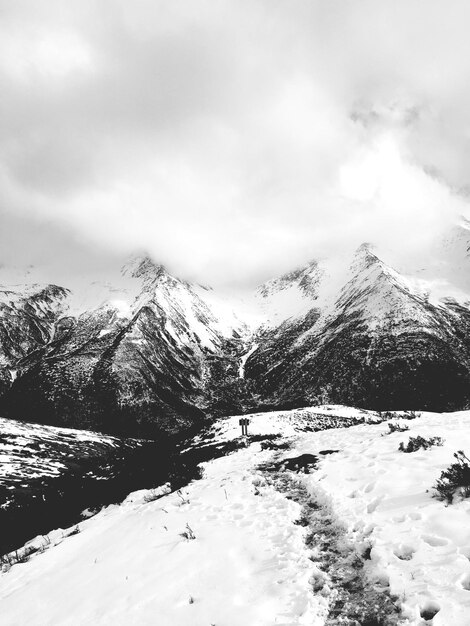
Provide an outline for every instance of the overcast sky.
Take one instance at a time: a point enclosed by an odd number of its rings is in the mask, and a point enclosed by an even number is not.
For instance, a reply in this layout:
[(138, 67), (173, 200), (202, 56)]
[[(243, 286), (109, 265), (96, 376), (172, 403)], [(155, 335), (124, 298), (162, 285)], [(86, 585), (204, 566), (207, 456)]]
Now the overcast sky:
[(130, 252), (145, 250), (179, 276), (221, 286), (250, 286), (310, 259), (370, 241), (408, 250), (422, 247), (468, 209), (470, 178), (470, 3), (466, 0), (125, 0), (0, 0), (0, 260), (7, 264), (44, 264), (71, 274), (113, 264)]

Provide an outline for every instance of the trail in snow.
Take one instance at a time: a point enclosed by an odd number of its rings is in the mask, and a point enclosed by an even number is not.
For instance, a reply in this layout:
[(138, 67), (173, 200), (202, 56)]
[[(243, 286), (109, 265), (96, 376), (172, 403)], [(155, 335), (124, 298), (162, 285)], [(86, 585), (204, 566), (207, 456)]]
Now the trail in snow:
[[(272, 451), (262, 449), (262, 442), (204, 464), (204, 478), (187, 486), (182, 497), (174, 493), (152, 502), (146, 502), (153, 492), (144, 491), (133, 494), (120, 506), (112, 506), (80, 524), (80, 532), (64, 540), (60, 531), (52, 535), (53, 546), (12, 568), (0, 578), (0, 601), (3, 619), (8, 626), (29, 623), (42, 626), (129, 624), (169, 626), (222, 624), (260, 626), (278, 624), (323, 624), (328, 600), (312, 595), (310, 583), (312, 563), (305, 545), (305, 529), (295, 523), (301, 512), (301, 506), (266, 484), (256, 465), (271, 458)], [(252, 416), (251, 432), (259, 437), (293, 435), (312, 425), (313, 412), (299, 410)], [(231, 447), (231, 442), (239, 435), (238, 417), (216, 423), (211, 431), (194, 442), (201, 456), (209, 446)], [(320, 428), (354, 423), (353, 411), (345, 408), (339, 418), (326, 409), (315, 417)], [(188, 542), (183, 536), (189, 525), (196, 538)], [(41, 546), (48, 541), (39, 537), (33, 544)], [(28, 603), (20, 601), (27, 589)]]
[[(346, 430), (333, 430), (317, 433), (314, 437), (300, 436), (288, 456), (317, 452), (322, 449), (337, 449), (338, 453), (326, 456), (321, 460), (317, 472), (302, 477), (302, 481), (311, 494), (326, 501), (345, 528), (351, 541), (359, 545), (367, 542), (371, 549), (367, 570), (371, 580), (399, 599), (404, 624), (418, 626), (430, 623), (434, 626), (468, 626), (470, 611), (470, 498), (449, 506), (433, 497), (433, 486), (440, 473), (454, 461), (453, 455), (456, 450), (470, 451), (470, 411), (446, 414), (423, 413), (419, 418), (404, 422), (410, 430), (390, 434), (387, 425), (359, 425)], [(440, 436), (445, 440), (443, 446), (406, 454), (398, 450), (399, 443), (417, 435), (425, 437)]]
[[(315, 468), (320, 459), (311, 455), (303, 455), (299, 457), (267, 464), (262, 467), (268, 483), (272, 485), (280, 492), (302, 506), (301, 517), (295, 522), (306, 529), (305, 543), (309, 547), (312, 570), (310, 581), (312, 592), (327, 599), (328, 608), (325, 614), (324, 626), (353, 626), (370, 624), (374, 626), (395, 626), (400, 623), (399, 605), (389, 592), (387, 585), (379, 586), (369, 579), (366, 566), (370, 553), (370, 545), (366, 542), (355, 544), (348, 540), (347, 533), (324, 498), (319, 498), (312, 495), (300, 479), (293, 472), (288, 470), (296, 467), (308, 474)], [(322, 454), (336, 453), (338, 451), (327, 451)]]

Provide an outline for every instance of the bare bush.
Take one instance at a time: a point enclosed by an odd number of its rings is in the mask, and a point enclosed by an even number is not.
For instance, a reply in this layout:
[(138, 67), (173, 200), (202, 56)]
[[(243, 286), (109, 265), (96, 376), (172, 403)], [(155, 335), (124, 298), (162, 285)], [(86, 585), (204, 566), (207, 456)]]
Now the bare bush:
[(389, 431), (388, 435), (397, 432), (404, 432), (410, 429), (407, 425), (398, 423), (388, 423)]
[(189, 541), (191, 540), (195, 540), (196, 536), (191, 528), (187, 522), (186, 524), (186, 531), (180, 533), (180, 536)]
[(461, 449), (453, 454), (457, 462), (450, 465), (446, 470), (442, 471), (440, 478), (436, 482), (433, 488), (436, 492), (435, 497), (440, 500), (444, 500), (448, 503), (451, 504), (456, 496), (460, 496), (460, 498), (466, 498), (470, 497), (470, 460)]
[(411, 437), (406, 445), (402, 441), (399, 445), (399, 450), (406, 453), (411, 453), (417, 451), (421, 449), (425, 450), (430, 448), (434, 446), (442, 446), (444, 442), (442, 438), (437, 436), (428, 438), (427, 439), (423, 437), (418, 435), (417, 437)]

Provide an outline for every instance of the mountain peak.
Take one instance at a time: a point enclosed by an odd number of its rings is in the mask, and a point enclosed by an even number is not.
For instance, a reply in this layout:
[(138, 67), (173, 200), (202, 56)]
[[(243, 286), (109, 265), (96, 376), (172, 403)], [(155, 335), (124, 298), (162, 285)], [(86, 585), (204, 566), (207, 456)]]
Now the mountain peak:
[(366, 269), (370, 268), (376, 264), (383, 266), (384, 264), (378, 256), (375, 246), (369, 242), (364, 242), (356, 249), (349, 269), (354, 273), (358, 273)]
[(166, 268), (162, 265), (155, 262), (146, 254), (142, 255), (137, 255), (130, 257), (128, 261), (122, 266), (122, 274), (125, 276), (130, 276), (136, 278), (140, 278), (142, 277), (153, 280), (158, 277), (167, 274)]
[(354, 254), (354, 258), (359, 258), (363, 259), (372, 258), (378, 259), (377, 253), (377, 249), (375, 245), (369, 242), (364, 242), (360, 245), (359, 245)]
[(259, 286), (257, 290), (260, 295), (265, 297), (272, 293), (288, 289), (294, 285), (306, 295), (312, 295), (316, 288), (321, 271), (316, 260), (312, 260), (306, 264), (277, 278), (272, 279)]

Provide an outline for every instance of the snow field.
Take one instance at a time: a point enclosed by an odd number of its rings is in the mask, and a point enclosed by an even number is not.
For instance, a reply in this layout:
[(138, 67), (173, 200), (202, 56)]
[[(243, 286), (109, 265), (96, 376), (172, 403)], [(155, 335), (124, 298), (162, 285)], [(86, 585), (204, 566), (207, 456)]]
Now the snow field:
[[(360, 421), (377, 420), (376, 412), (337, 405), (322, 405), (284, 411), (277, 411), (257, 413), (244, 415), (250, 422), (248, 429), (249, 435), (278, 435), (284, 437), (298, 437), (302, 434), (308, 436), (305, 431), (311, 425), (318, 422), (318, 417), (323, 416), (327, 425), (329, 418), (336, 419), (356, 419)], [(211, 443), (228, 441), (240, 436), (242, 430), (239, 424), (240, 414), (218, 420), (210, 429)], [(198, 443), (204, 441), (204, 435), (194, 437), (194, 441)]]
[[(145, 502), (146, 492), (132, 494), (121, 506), (112, 506), (80, 524), (81, 532), (23, 564), (16, 565), (0, 577), (0, 599), (3, 625), (8, 626), (106, 625), (211, 626), (260, 626), (310, 624), (321, 625), (326, 608), (326, 600), (312, 596), (309, 582), (313, 567), (304, 543), (304, 529), (294, 523), (301, 507), (266, 485), (254, 466), (270, 456), (270, 452), (261, 452), (258, 443), (207, 464), (204, 478), (189, 485), (181, 494), (172, 493), (152, 502)], [(187, 524), (196, 537), (193, 541), (180, 536), (187, 530)]]
[[(327, 431), (299, 437), (294, 450), (286, 451), (286, 456), (317, 452), (322, 449), (336, 449), (340, 452), (323, 457), (317, 471), (304, 477), (304, 482), (310, 491), (330, 504), (336, 515), (357, 543), (368, 542), (371, 547), (369, 573), (380, 585), (389, 585), (390, 592), (399, 597), (405, 621), (410, 626), (425, 624), (424, 617), (434, 616), (432, 626), (468, 626), (470, 620), (470, 499), (449, 506), (432, 497), (432, 487), (441, 472), (453, 462), (453, 453), (460, 449), (470, 451), (470, 411), (451, 414), (424, 414), (420, 418), (405, 422), (410, 431), (389, 434), (387, 425), (360, 425), (348, 429)], [(399, 443), (419, 434), (425, 437), (442, 436), (445, 440), (444, 446), (407, 454), (398, 451)]]
[[(161, 494), (146, 490), (133, 493), (119, 506), (112, 506), (80, 524), (80, 533), (70, 536), (54, 533), (61, 541), (0, 576), (1, 626), (124, 625), (193, 626), (293, 626), (303, 624), (323, 625), (328, 616), (328, 596), (313, 591), (313, 584), (324, 576), (311, 559), (316, 559), (315, 546), (308, 548), (304, 541), (309, 528), (294, 523), (301, 516), (301, 507), (267, 482), (257, 465), (273, 461), (273, 451), (263, 450), (259, 443), (253, 443), (232, 454), (204, 464), (204, 476), (181, 491), (147, 501)], [(386, 423), (373, 424), (374, 414), (349, 407), (323, 407), (250, 415), (250, 435), (279, 435), (274, 444), (289, 440), (292, 448), (277, 451), (277, 460), (305, 454), (319, 455), (317, 468), (308, 474), (290, 474), (294, 480), (300, 479), (313, 499), (324, 506), (345, 530), (345, 541), (363, 551), (370, 547), (370, 560), (366, 561), (366, 573), (379, 589), (389, 590), (402, 608), (402, 626), (468, 626), (470, 611), (470, 500), (457, 501), (450, 506), (432, 497), (432, 486), (460, 448), (470, 453), (470, 411), (450, 414), (426, 413), (414, 420), (400, 420), (410, 430), (390, 434)], [(224, 442), (240, 436), (239, 415), (217, 421), (207, 434), (196, 437), (196, 444)], [(407, 454), (398, 451), (399, 443), (417, 435), (444, 438), (444, 445)], [(328, 424), (329, 416), (364, 419), (366, 423), (319, 432), (308, 431), (313, 419)]]

